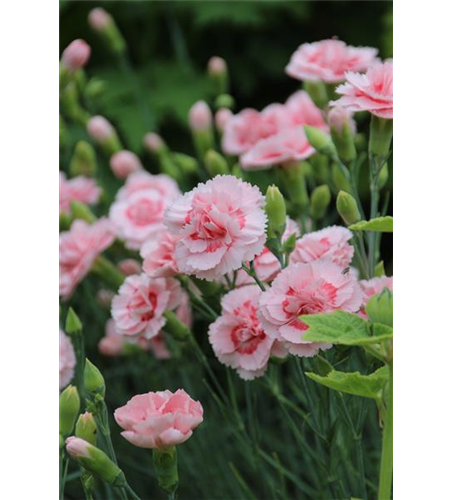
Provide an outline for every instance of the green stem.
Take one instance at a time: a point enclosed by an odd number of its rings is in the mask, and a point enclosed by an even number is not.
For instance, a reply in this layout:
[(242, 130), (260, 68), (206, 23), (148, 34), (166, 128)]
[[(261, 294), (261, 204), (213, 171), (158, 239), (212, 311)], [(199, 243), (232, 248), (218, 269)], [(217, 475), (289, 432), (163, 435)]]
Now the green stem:
[(393, 459), (393, 365), (391, 361), (389, 365), (389, 372), (388, 395), (383, 434), (382, 450), (380, 474), (378, 500), (390, 500), (391, 496)]
[(140, 498), (134, 491), (130, 486), (128, 483), (126, 483), (125, 488), (125, 489), (130, 496), (133, 500), (141, 500)]
[(265, 292), (266, 290), (265, 286), (264, 285), (257, 276), (256, 273), (253, 268), (251, 262), (250, 267), (248, 267), (244, 264), (242, 265), (242, 269), (251, 277), (255, 280), (256, 284), (260, 287), (261, 290)]

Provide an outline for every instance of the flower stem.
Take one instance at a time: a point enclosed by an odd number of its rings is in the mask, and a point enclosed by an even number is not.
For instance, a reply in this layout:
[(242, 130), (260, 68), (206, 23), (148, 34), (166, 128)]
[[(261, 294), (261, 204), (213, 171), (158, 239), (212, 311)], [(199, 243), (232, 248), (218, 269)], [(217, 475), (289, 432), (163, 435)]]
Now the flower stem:
[(125, 489), (130, 496), (133, 500), (141, 500), (140, 498), (134, 491), (130, 486), (128, 483), (126, 483), (125, 488)]
[(393, 365), (391, 361), (389, 365), (389, 373), (388, 396), (383, 435), (382, 450), (380, 474), (378, 500), (390, 500), (391, 496), (393, 459)]
[(116, 290), (124, 283), (125, 277), (113, 263), (109, 260), (103, 256), (98, 256), (93, 265), (91, 271), (95, 273), (101, 277), (105, 281)]
[(264, 285), (257, 276), (252, 264), (251, 262), (250, 267), (248, 267), (244, 264), (242, 264), (242, 268), (249, 276), (253, 278), (262, 291), (266, 292), (266, 289)]

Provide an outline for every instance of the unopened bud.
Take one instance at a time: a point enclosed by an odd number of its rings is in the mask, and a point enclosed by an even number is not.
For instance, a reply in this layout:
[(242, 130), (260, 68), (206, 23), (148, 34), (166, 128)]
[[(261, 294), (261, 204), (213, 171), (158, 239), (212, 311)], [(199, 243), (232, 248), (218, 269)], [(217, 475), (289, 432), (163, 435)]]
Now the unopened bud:
[(351, 191), (351, 185), (348, 179), (338, 164), (338, 163), (334, 162), (332, 166), (332, 179), (333, 183), (337, 190)]
[(303, 162), (280, 169), (284, 176), (284, 186), (290, 201), (299, 208), (303, 210), (307, 209), (309, 206), (309, 199), (306, 184), (306, 180), (304, 172)]
[(388, 180), (389, 176), (388, 164), (386, 163), (385, 163), (381, 170), (379, 175), (378, 186), (380, 190), (385, 186)]
[(143, 143), (145, 148), (153, 155), (158, 155), (167, 150), (166, 145), (161, 136), (155, 133), (148, 133), (144, 136)]
[(190, 175), (195, 174), (199, 172), (199, 164), (197, 160), (191, 156), (181, 153), (176, 152), (171, 154), (171, 157), (174, 162), (180, 169), (185, 175)]
[(80, 219), (85, 221), (90, 224), (97, 220), (96, 216), (93, 213), (89, 207), (85, 203), (74, 201), (70, 202), (72, 218), (75, 219)]
[(93, 100), (98, 98), (105, 92), (106, 88), (106, 83), (102, 80), (95, 78), (91, 78), (86, 84), (84, 91), (84, 95), (89, 99)]
[(380, 118), (372, 114), (370, 132), (369, 149), (371, 153), (377, 156), (384, 156), (388, 155), (391, 144), (393, 131), (393, 120)]
[(108, 157), (122, 149), (118, 136), (114, 128), (108, 120), (102, 116), (97, 115), (90, 118), (87, 124), (87, 129), (88, 133), (93, 140), (101, 146)]
[(284, 198), (278, 188), (274, 185), (268, 187), (266, 194), (266, 202), (265, 209), (268, 219), (267, 234), (269, 238), (281, 238), (286, 226), (286, 207)]
[(97, 438), (97, 427), (93, 414), (86, 412), (80, 415), (77, 421), (75, 429), (75, 435), (80, 438), (95, 446)]
[(331, 136), (340, 158), (346, 162), (350, 162), (356, 158), (356, 151), (354, 141), (353, 130), (351, 120), (350, 112), (341, 106), (332, 108), (328, 115), (328, 120), (330, 127)]
[(323, 109), (327, 105), (329, 101), (326, 87), (325, 83), (321, 81), (305, 80), (303, 85), (305, 90), (309, 95), (316, 106)]
[(92, 29), (98, 33), (103, 40), (108, 49), (113, 53), (117, 54), (121, 54), (125, 52), (126, 46), (124, 39), (117, 26), (112, 16), (102, 8), (96, 8), (91, 10), (88, 16), (88, 22)]
[(310, 213), (312, 218), (316, 220), (323, 218), (329, 205), (331, 201), (331, 193), (329, 187), (326, 185), (321, 185), (314, 189), (311, 195), (311, 200)]
[(337, 210), (347, 226), (348, 226), (357, 222), (362, 219), (361, 218), (357, 203), (354, 197), (350, 194), (342, 190), (341, 190), (338, 195), (336, 203)]
[(82, 175), (90, 177), (94, 176), (96, 172), (97, 168), (96, 154), (92, 146), (88, 142), (84, 141), (79, 141), (76, 145), (70, 164), (70, 172), (72, 176)]
[(368, 317), (372, 322), (379, 323), (389, 326), (393, 327), (393, 296), (392, 292), (385, 288), (382, 292), (371, 297), (366, 306), (366, 312)]
[(211, 177), (215, 177), (217, 175), (228, 175), (229, 171), (228, 165), (226, 159), (219, 153), (213, 150), (209, 150), (206, 154), (204, 160), (205, 166), (207, 171)]
[(205, 101), (197, 101), (191, 108), (189, 112), (189, 121), (190, 127), (194, 132), (203, 131), (209, 129), (212, 125), (212, 115), (211, 111), (209, 107)]
[(126, 276), (128, 276), (141, 273), (141, 266), (139, 262), (135, 259), (131, 258), (127, 258), (129, 259), (124, 259), (119, 262), (118, 263), (118, 267), (121, 272)]
[(312, 147), (316, 149), (318, 152), (326, 154), (329, 156), (333, 156), (336, 154), (336, 150), (330, 136), (328, 135), (320, 129), (312, 126), (305, 125), (304, 128), (307, 138)]
[(69, 70), (70, 72), (74, 72), (81, 68), (85, 66), (89, 59), (91, 52), (91, 48), (85, 41), (80, 39), (76, 39), (68, 45), (64, 51), (63, 50), (61, 61), (63, 66)]
[(232, 119), (233, 114), (231, 110), (227, 108), (219, 108), (215, 115), (215, 123), (217, 130), (221, 133), (223, 132), (227, 122), (228, 122), (231, 117)]
[(244, 179), (245, 178), (245, 174), (239, 163), (235, 163), (232, 167), (231, 172), (231, 174), (240, 179)]
[(68, 335), (72, 335), (73, 334), (81, 331), (82, 329), (82, 324), (79, 318), (71, 306), (68, 311), (67, 317), (66, 319), (65, 330)]
[(229, 94), (221, 94), (216, 97), (214, 105), (215, 105), (215, 109), (225, 108), (232, 109), (235, 107), (235, 101), (233, 97)]
[(74, 427), (80, 408), (80, 399), (76, 386), (69, 385), (60, 395), (59, 402), (59, 432), (64, 437), (70, 435)]
[(126, 483), (125, 476), (119, 467), (102, 451), (85, 440), (78, 437), (70, 436), (66, 441), (66, 449), (69, 455), (83, 466), (89, 472), (110, 484), (117, 487), (123, 487)]
[(227, 93), (229, 84), (228, 79), (228, 71), (226, 62), (222, 57), (215, 56), (210, 59), (208, 63), (208, 73), (212, 83), (213, 90), (216, 95)]
[(136, 154), (130, 151), (126, 150), (122, 150), (113, 154), (110, 159), (110, 165), (111, 169), (117, 178), (124, 179), (132, 173), (143, 169), (143, 167), (140, 160)]
[(166, 322), (162, 329), (172, 336), (177, 340), (184, 340), (188, 338), (191, 334), (191, 332), (187, 325), (181, 321), (173, 311), (166, 311), (162, 314), (166, 318)]
[(100, 394), (102, 397), (105, 396), (105, 382), (103, 377), (101, 373), (96, 366), (87, 359), (86, 360), (84, 372), (84, 383), (86, 391), (91, 394)]

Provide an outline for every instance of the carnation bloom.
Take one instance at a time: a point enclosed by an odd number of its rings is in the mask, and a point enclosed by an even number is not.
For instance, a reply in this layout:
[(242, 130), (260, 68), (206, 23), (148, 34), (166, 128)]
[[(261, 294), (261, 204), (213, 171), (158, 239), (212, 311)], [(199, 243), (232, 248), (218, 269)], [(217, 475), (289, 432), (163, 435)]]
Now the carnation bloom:
[(167, 210), (165, 216), (165, 225), (177, 238), (175, 257), (178, 267), (181, 272), (211, 281), (241, 267), (242, 262), (251, 260), (262, 251), (266, 237), (265, 231), (267, 218), (264, 209), (265, 199), (257, 187), (230, 175), (220, 175), (204, 183), (200, 183), (196, 188), (177, 199)]
[(134, 396), (126, 405), (116, 410), (114, 414), (115, 420), (124, 430), (121, 434), (125, 439), (136, 446), (143, 448), (162, 449), (183, 443), (192, 436), (193, 431), (203, 420), (203, 408), (199, 401), (194, 401), (184, 390), (180, 389), (173, 393), (168, 390), (138, 395)]
[(101, 191), (94, 180), (83, 176), (78, 176), (68, 180), (63, 172), (59, 172), (59, 213), (69, 213), (70, 209), (70, 201), (76, 201), (90, 205), (98, 203)]
[(179, 304), (181, 299), (181, 291), (179, 283), (175, 280), (162, 278), (153, 279), (144, 274), (133, 275), (126, 278), (112, 302), (112, 315), (119, 333), (123, 335), (134, 336), (141, 335), (148, 339), (155, 337), (166, 323), (163, 313), (167, 310), (175, 309)]
[(69, 384), (72, 379), (74, 375), (74, 370), (76, 363), (76, 359), (73, 346), (68, 336), (60, 329), (59, 332), (59, 386), (60, 390)]
[(268, 169), (275, 165), (282, 164), (288, 164), (309, 158), (315, 153), (315, 149), (310, 145), (303, 128), (292, 128), (286, 129), (275, 135), (261, 140), (253, 147), (241, 156), (240, 163), (244, 170), (264, 169)]
[(296, 246), (290, 257), (291, 263), (306, 263), (322, 259), (327, 259), (344, 268), (348, 266), (351, 262), (354, 254), (354, 248), (348, 242), (353, 236), (352, 232), (346, 228), (339, 226), (331, 226), (320, 230), (306, 234), (296, 242)]
[(112, 170), (116, 177), (123, 179), (127, 178), (131, 173), (139, 171), (143, 169), (142, 165), (140, 160), (136, 154), (130, 151), (125, 150), (121, 150), (112, 155), (110, 159), (110, 166)]
[(362, 280), (358, 282), (363, 292), (363, 302), (361, 308), (360, 315), (366, 318), (365, 308), (368, 302), (374, 295), (379, 294), (386, 288), (392, 292), (393, 290), (393, 277), (382, 276), (380, 277), (376, 277), (369, 280)]
[(59, 246), (59, 269), (60, 273), (59, 284), (59, 294), (65, 299), (69, 298), (75, 288), (90, 270), (95, 260), (105, 249), (111, 245), (115, 238), (114, 232), (110, 223), (107, 219), (99, 219), (91, 225), (84, 221), (78, 219), (73, 222), (69, 231), (60, 233)]
[(329, 102), (333, 106), (341, 106), (353, 112), (364, 111), (368, 111), (379, 118), (389, 119), (393, 119), (393, 65), (392, 61), (388, 61), (377, 65), (369, 69), (366, 74), (352, 73), (346, 73), (346, 83), (338, 86), (335, 92), (342, 95), (337, 101)]
[(286, 68), (286, 73), (290, 76), (299, 80), (321, 80), (328, 83), (335, 83), (344, 81), (346, 71), (355, 71), (353, 72), (365, 71), (376, 62), (377, 49), (366, 47), (357, 47), (349, 46), (339, 40), (331, 39), (312, 43), (306, 43), (301, 45), (291, 57), (290, 61)]
[(127, 248), (139, 249), (146, 240), (163, 229), (162, 225), (164, 212), (168, 205), (179, 193), (179, 189), (173, 180), (164, 174), (156, 176), (143, 172), (138, 172), (129, 176), (124, 187), (120, 189), (115, 200), (110, 209), (110, 217), (118, 232), (118, 236), (125, 240)]
[(309, 327), (299, 319), (300, 315), (334, 311), (338, 309), (350, 312), (355, 312), (359, 309), (362, 299), (362, 293), (355, 277), (350, 273), (343, 274), (343, 268), (326, 259), (305, 264), (301, 263), (293, 264), (281, 271), (272, 284), (271, 288), (262, 294), (260, 298), (259, 318), (266, 334), (283, 343), (290, 353), (303, 357), (312, 357), (321, 349), (328, 349), (331, 344), (315, 343), (303, 340), (303, 334)]
[(227, 108), (221, 108), (216, 112), (215, 117), (215, 123), (217, 130), (221, 133), (223, 132), (225, 128), (227, 123), (233, 116), (233, 114), (231, 110)]
[(67, 48), (63, 51), (62, 56), (62, 64), (72, 72), (84, 67), (89, 59), (91, 52), (91, 48), (84, 40), (80, 39), (76, 39), (69, 44)]
[(328, 127), (323, 117), (321, 110), (316, 106), (307, 92), (300, 90), (288, 98), (285, 104), (290, 120), (290, 126), (300, 126), (307, 125), (319, 128), (327, 132)]
[(178, 267), (175, 258), (175, 254), (177, 238), (165, 229), (144, 243), (140, 251), (140, 254), (144, 260), (143, 261), (143, 271), (150, 276), (155, 278), (160, 277), (169, 277), (174, 276), (179, 273)]
[(261, 291), (259, 287), (254, 285), (233, 289), (222, 298), (222, 313), (209, 327), (209, 340), (216, 355), (221, 362), (237, 371), (240, 377), (247, 380), (264, 375), (273, 345), (275, 341), (265, 333), (257, 316), (257, 312)]

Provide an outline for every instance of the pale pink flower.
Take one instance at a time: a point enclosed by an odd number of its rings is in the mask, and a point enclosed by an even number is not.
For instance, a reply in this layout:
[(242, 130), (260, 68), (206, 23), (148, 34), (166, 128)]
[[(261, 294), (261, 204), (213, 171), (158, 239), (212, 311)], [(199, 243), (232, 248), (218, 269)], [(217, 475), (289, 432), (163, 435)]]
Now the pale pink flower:
[(262, 292), (258, 286), (252, 285), (233, 289), (222, 298), (222, 313), (209, 327), (209, 340), (216, 355), (220, 362), (236, 370), (241, 378), (249, 380), (263, 375), (267, 366), (274, 340), (265, 333), (257, 316), (259, 298)]
[(192, 310), (188, 293), (184, 290), (181, 290), (179, 304), (175, 312), (178, 319), (191, 329), (193, 323), (193, 319)]
[(157, 335), (166, 322), (163, 313), (167, 310), (173, 310), (179, 305), (181, 298), (181, 289), (177, 280), (161, 278), (153, 279), (144, 274), (138, 275), (133, 275), (126, 278), (112, 302), (112, 315), (119, 333), (123, 335), (135, 336), (140, 335), (148, 339)]
[(106, 356), (116, 357), (122, 354), (124, 350), (125, 337), (117, 332), (116, 326), (113, 319), (109, 319), (106, 324), (105, 328), (106, 332), (105, 336), (101, 339), (98, 345), (99, 351), (102, 354)]
[(221, 134), (224, 131), (227, 123), (233, 116), (233, 114), (231, 110), (227, 108), (221, 108), (216, 112), (215, 117), (215, 124), (217, 129)]
[(59, 333), (59, 386), (60, 390), (67, 386), (71, 381), (74, 375), (74, 371), (76, 363), (76, 359), (74, 349), (70, 339), (60, 328)]
[(246, 152), (240, 159), (241, 166), (245, 170), (268, 169), (275, 165), (282, 165), (306, 159), (315, 154), (315, 149), (310, 145), (303, 128), (286, 129), (277, 134), (265, 139), (260, 140), (257, 144)]
[(334, 311), (340, 309), (349, 312), (357, 312), (362, 302), (362, 293), (355, 277), (349, 273), (343, 274), (343, 268), (326, 259), (305, 264), (301, 263), (293, 264), (281, 271), (273, 282), (271, 288), (262, 294), (260, 300), (259, 318), (263, 328), (267, 335), (283, 343), (290, 353), (303, 357), (310, 357), (316, 355), (320, 349), (328, 349), (331, 344), (314, 343), (303, 340), (303, 334), (309, 327), (299, 319), (300, 315)]
[(110, 15), (102, 8), (95, 8), (90, 11), (88, 18), (88, 22), (92, 28), (96, 31), (102, 31), (111, 23), (112, 19)]
[(342, 106), (353, 112), (364, 111), (368, 111), (379, 118), (389, 119), (393, 119), (393, 65), (392, 61), (386, 61), (385, 63), (379, 64), (369, 69), (366, 74), (352, 73), (346, 73), (346, 83), (338, 86), (335, 92), (342, 95), (337, 101), (330, 101), (330, 106)]
[(385, 288), (392, 292), (393, 290), (393, 277), (382, 276), (380, 277), (376, 277), (369, 280), (360, 280), (359, 284), (363, 293), (363, 302), (361, 307), (360, 314), (362, 317), (367, 318), (367, 315), (365, 311), (365, 308), (370, 299), (376, 294), (380, 294), (383, 290)]
[(209, 107), (205, 101), (197, 101), (191, 108), (189, 112), (189, 124), (191, 129), (197, 131), (202, 131), (210, 128), (212, 124), (212, 113)]
[(91, 48), (84, 40), (80, 39), (76, 39), (69, 44), (63, 52), (61, 58), (63, 66), (73, 72), (85, 66), (90, 56), (91, 52)]
[(346, 71), (352, 71), (356, 72), (365, 71), (376, 62), (377, 49), (368, 47), (357, 47), (349, 46), (339, 40), (331, 39), (312, 43), (306, 43), (301, 45), (291, 57), (290, 61), (286, 68), (286, 73), (290, 76), (299, 80), (321, 80), (328, 83), (336, 83), (344, 80)]
[(175, 257), (176, 243), (178, 238), (176, 237), (167, 230), (163, 230), (145, 242), (141, 248), (140, 254), (143, 259), (143, 271), (151, 277), (168, 277), (175, 276), (179, 271)]
[(106, 219), (100, 219), (90, 225), (82, 220), (78, 219), (73, 222), (69, 231), (60, 233), (59, 244), (59, 269), (60, 273), (59, 286), (60, 296), (67, 300), (77, 285), (86, 275), (90, 270), (96, 258), (107, 248), (113, 243), (115, 236), (111, 223)]
[(128, 176), (125, 184), (117, 193), (117, 199), (124, 199), (138, 191), (153, 190), (157, 191), (166, 202), (172, 201), (181, 194), (178, 185), (172, 178), (165, 174), (154, 175), (144, 171), (139, 171)]
[(113, 127), (109, 121), (105, 117), (98, 115), (92, 117), (88, 120), (87, 127), (87, 131), (91, 138), (98, 143), (102, 143), (107, 140), (111, 138), (116, 133)]
[(251, 260), (262, 251), (266, 237), (265, 231), (267, 218), (264, 209), (265, 199), (258, 188), (233, 176), (219, 176), (200, 184), (196, 188), (177, 199), (168, 209), (165, 214), (165, 225), (177, 238), (175, 257), (178, 267), (181, 272), (211, 281), (241, 267), (242, 262)]
[(78, 176), (68, 180), (63, 172), (59, 172), (59, 212), (68, 214), (70, 211), (70, 201), (76, 201), (90, 205), (98, 203), (101, 191), (94, 180), (83, 176)]
[(140, 160), (136, 154), (130, 151), (125, 150), (121, 150), (112, 155), (110, 159), (110, 166), (112, 170), (116, 177), (123, 179), (127, 178), (131, 173), (139, 171), (143, 169), (142, 165)]
[(354, 253), (354, 247), (347, 242), (353, 237), (353, 233), (346, 228), (339, 226), (331, 226), (320, 230), (305, 234), (301, 239), (297, 240), (295, 248), (290, 257), (291, 263), (306, 263), (315, 261), (321, 259), (326, 259), (331, 261), (343, 268), (347, 267), (351, 263)]
[(164, 148), (165, 144), (161, 136), (155, 133), (148, 133), (144, 136), (143, 143), (144, 145), (147, 150), (153, 154), (158, 152)]
[(194, 430), (203, 420), (203, 408), (199, 401), (194, 401), (184, 390), (180, 389), (173, 393), (168, 390), (143, 394), (135, 396), (124, 406), (116, 410), (114, 414), (115, 420), (124, 430), (121, 434), (124, 438), (134, 445), (143, 448), (162, 449), (183, 443), (190, 438)]
[(164, 336), (162, 332), (148, 341), (148, 344), (155, 358), (158, 360), (171, 359), (171, 353), (168, 348), (166, 344)]
[(285, 107), (288, 113), (290, 120), (290, 126), (300, 126), (307, 125), (319, 128), (327, 132), (328, 127), (323, 117), (321, 110), (316, 106), (307, 92), (300, 90), (289, 97), (285, 103)]
[(140, 274), (141, 272), (141, 265), (137, 260), (132, 258), (127, 258), (129, 259), (124, 259), (119, 262), (118, 263), (118, 267), (121, 272), (125, 275), (128, 276), (135, 274)]
[(90, 457), (89, 449), (93, 447), (91, 444), (81, 438), (73, 436), (69, 436), (65, 442), (67, 451), (70, 456), (76, 458), (81, 456), (88, 458)]

